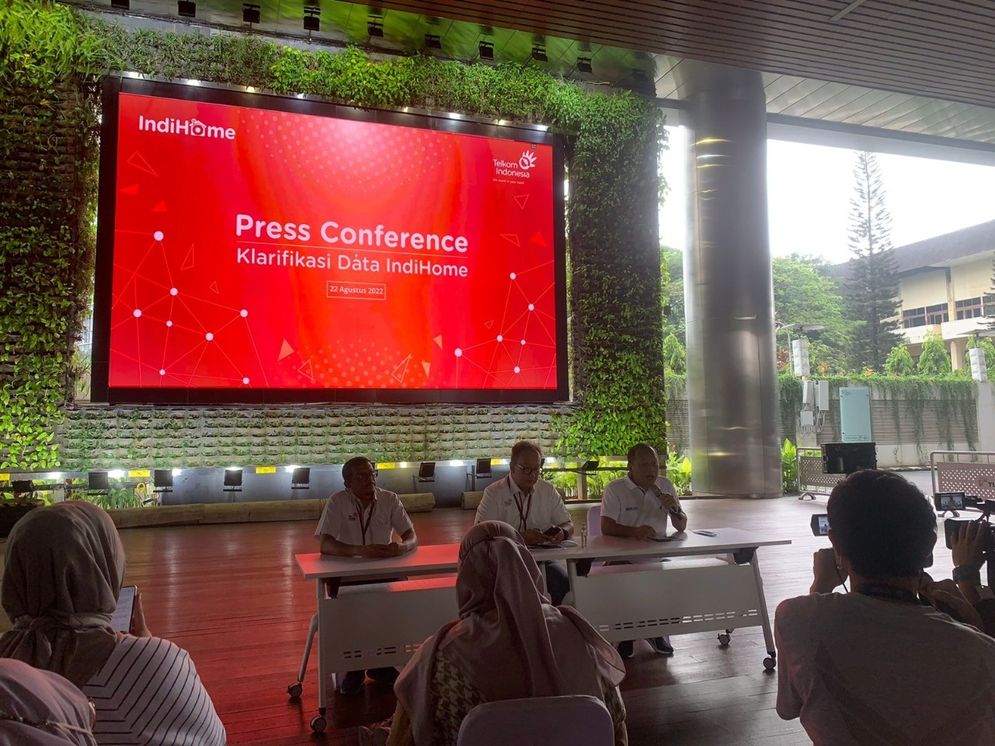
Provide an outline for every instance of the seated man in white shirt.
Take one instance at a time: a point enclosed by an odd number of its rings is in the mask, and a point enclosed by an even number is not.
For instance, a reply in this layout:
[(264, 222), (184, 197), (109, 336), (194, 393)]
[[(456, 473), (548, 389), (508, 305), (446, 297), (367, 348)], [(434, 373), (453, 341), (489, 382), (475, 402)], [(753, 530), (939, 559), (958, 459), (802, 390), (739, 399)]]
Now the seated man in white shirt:
[[(322, 554), (345, 557), (359, 557), (371, 559), (394, 557), (414, 549), (418, 543), (413, 525), (397, 495), (376, 486), (377, 471), (372, 462), (364, 457), (354, 457), (342, 466), (345, 489), (331, 495), (324, 508), (314, 535), (320, 538), (320, 550)], [(347, 695), (360, 693), (364, 680), (364, 670), (347, 672), (338, 690)], [(393, 668), (377, 668), (367, 672), (375, 680), (392, 684), (398, 672)], [(393, 531), (399, 535), (400, 542), (393, 541)]]
[[(475, 523), (490, 520), (502, 521), (512, 526), (521, 534), (525, 543), (531, 547), (558, 543), (572, 536), (573, 526), (561, 496), (550, 483), (540, 478), (543, 461), (542, 451), (537, 444), (527, 441), (519, 441), (512, 447), (509, 476), (490, 484), (485, 490), (476, 512)], [(559, 605), (570, 588), (565, 568), (554, 562), (543, 562), (547, 588), (553, 605)]]
[[(811, 594), (782, 601), (776, 610), (774, 635), (778, 654), (778, 688), (776, 710), (784, 720), (798, 717), (814, 744), (995, 744), (995, 640), (931, 607), (919, 594), (920, 580), (936, 539), (936, 519), (932, 508), (918, 488), (896, 474), (869, 469), (848, 476), (833, 489), (828, 504), (830, 549), (816, 551)], [(831, 591), (849, 577), (852, 592), (840, 594)]]
[[(629, 449), (627, 456), (628, 475), (607, 485), (602, 496), (601, 531), (604, 535), (636, 539), (644, 541), (667, 535), (668, 523), (672, 521), (675, 531), (685, 531), (688, 519), (681, 506), (673, 483), (660, 473), (659, 458), (655, 449), (646, 444), (638, 444)], [(657, 637), (646, 640), (656, 652), (665, 655), (672, 655), (674, 651), (668, 637)], [(622, 658), (631, 658), (634, 653), (633, 641), (624, 641), (617, 647)]]

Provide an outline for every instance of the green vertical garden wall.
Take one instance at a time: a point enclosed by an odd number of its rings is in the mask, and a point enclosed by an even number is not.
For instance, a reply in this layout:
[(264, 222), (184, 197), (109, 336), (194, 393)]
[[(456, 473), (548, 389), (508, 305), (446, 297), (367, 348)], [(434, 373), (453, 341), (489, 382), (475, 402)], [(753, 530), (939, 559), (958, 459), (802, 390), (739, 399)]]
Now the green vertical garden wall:
[[(212, 464), (335, 460), (360, 451), (379, 459), (459, 457), (501, 452), (519, 437), (532, 437), (563, 454), (618, 454), (638, 439), (664, 445), (665, 419), (660, 323), (656, 155), (662, 130), (653, 102), (626, 92), (600, 93), (550, 77), (536, 66), (463, 64), (418, 55), (375, 60), (359, 49), (307, 51), (246, 35), (131, 31), (88, 18), (64, 6), (16, 1), (0, 5), (0, 251), (0, 339), (0, 467), (7, 468), (79, 467), (158, 462)], [(72, 401), (75, 377), (87, 361), (73, 360), (74, 341), (81, 333), (92, 290), (99, 76), (116, 70), (166, 78), (192, 78), (289, 94), (300, 93), (358, 106), (388, 108), (408, 106), (549, 125), (567, 134), (570, 193), (567, 212), (572, 385), (575, 402), (570, 406), (226, 407), (198, 408), (76, 406)]]

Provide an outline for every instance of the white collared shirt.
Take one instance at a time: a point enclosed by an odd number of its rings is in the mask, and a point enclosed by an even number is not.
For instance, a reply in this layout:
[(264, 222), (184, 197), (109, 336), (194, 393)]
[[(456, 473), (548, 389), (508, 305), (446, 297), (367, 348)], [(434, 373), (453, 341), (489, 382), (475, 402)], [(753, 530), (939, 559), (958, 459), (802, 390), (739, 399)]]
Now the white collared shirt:
[[(326, 534), (345, 544), (359, 546), (370, 544), (386, 544), (391, 542), (393, 529), (401, 536), (408, 530), (413, 529), (413, 525), (396, 493), (376, 487), (372, 513), (369, 508), (363, 509), (359, 500), (348, 489), (337, 492), (329, 498), (323, 510), (315, 534), (316, 538)], [(366, 521), (369, 521), (364, 539), (362, 528)]]
[[(666, 535), (669, 522), (669, 511), (652, 491), (644, 490), (627, 476), (611, 482), (606, 486), (602, 498), (602, 516), (610, 518), (620, 525), (631, 527), (646, 525), (651, 526), (659, 538)], [(662, 493), (676, 497), (676, 490), (672, 482), (665, 477), (661, 476), (656, 479), (656, 485)]]
[[(551, 527), (571, 522), (562, 498), (550, 482), (540, 479), (534, 485), (531, 498), (523, 497), (520, 489), (510, 475), (493, 483), (486, 488), (476, 511), (475, 523), (490, 520), (504, 521), (521, 533), (529, 529), (543, 531)], [(517, 494), (523, 506), (522, 512), (526, 519), (524, 526), (515, 497)]]

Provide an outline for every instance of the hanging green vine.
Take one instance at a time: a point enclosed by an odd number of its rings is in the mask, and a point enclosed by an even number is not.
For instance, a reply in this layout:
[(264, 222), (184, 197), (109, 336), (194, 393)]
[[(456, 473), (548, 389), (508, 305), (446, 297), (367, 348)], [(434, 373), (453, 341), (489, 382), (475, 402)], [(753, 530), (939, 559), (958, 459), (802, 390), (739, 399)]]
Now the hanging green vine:
[(96, 75), (114, 70), (253, 86), (258, 89), (323, 96), (339, 102), (370, 107), (411, 106), (548, 124), (569, 133), (568, 162), (572, 188), (568, 207), (572, 362), (576, 412), (557, 419), (561, 450), (571, 453), (621, 453), (634, 439), (664, 445), (665, 411), (660, 333), (656, 153), (662, 130), (653, 104), (629, 93), (595, 93), (553, 78), (534, 65), (469, 65), (419, 56), (374, 60), (359, 49), (306, 51), (243, 35), (134, 31), (92, 19), (61, 5), (12, 0), (0, 6), (1, 151), (8, 166), (0, 177), (0, 189), (5, 195), (0, 243), (0, 267), (9, 279), (0, 307), (4, 345), (0, 362), (0, 465), (16, 468), (48, 467), (59, 461), (51, 436), (72, 389), (72, 352), (92, 282), (92, 219), (96, 178), (93, 122), (97, 109), (92, 85)]

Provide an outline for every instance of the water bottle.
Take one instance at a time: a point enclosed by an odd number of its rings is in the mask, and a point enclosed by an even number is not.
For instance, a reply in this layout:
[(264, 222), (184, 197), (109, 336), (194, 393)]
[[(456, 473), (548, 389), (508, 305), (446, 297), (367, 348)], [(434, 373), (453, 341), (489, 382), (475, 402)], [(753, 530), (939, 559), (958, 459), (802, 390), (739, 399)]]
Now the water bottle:
[(581, 547), (586, 549), (587, 543), (587, 538), (588, 528), (586, 523), (582, 523), (580, 529)]

